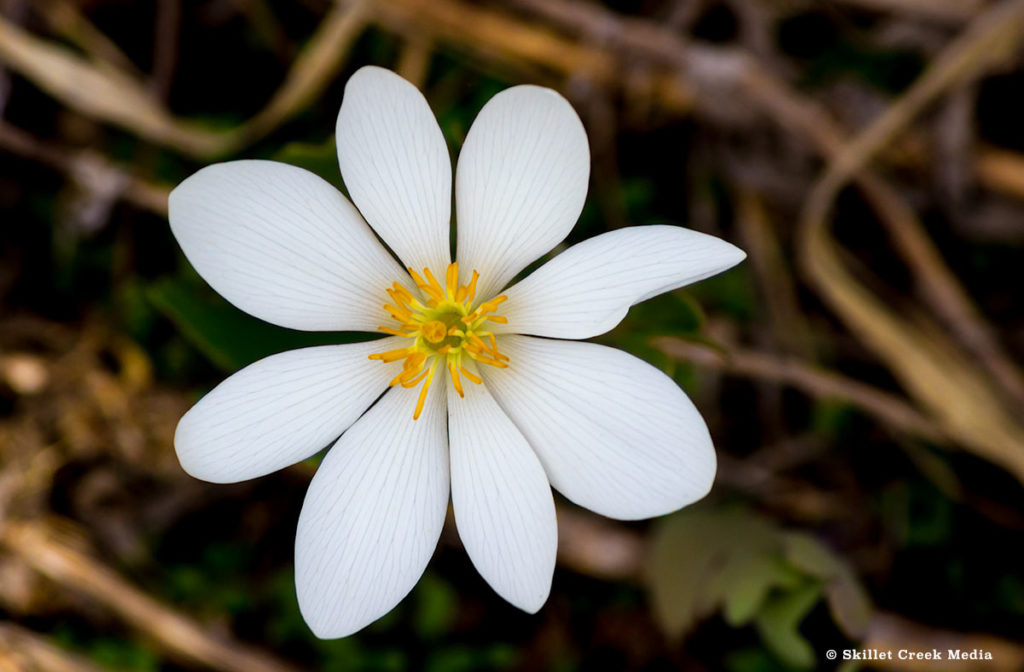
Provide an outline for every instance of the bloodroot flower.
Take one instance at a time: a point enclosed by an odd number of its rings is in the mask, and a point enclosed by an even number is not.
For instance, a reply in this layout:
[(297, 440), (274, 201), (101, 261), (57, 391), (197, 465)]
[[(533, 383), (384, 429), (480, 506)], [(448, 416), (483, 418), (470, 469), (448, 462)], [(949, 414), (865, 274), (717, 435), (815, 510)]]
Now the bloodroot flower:
[(744, 252), (716, 238), (674, 226), (644, 226), (611, 231), (571, 247), (508, 288), (519, 272), (565, 239), (583, 209), (591, 162), (585, 130), (571, 106), (556, 92), (534, 86), (514, 86), (488, 101), (468, 133), (455, 173), (456, 261), (451, 259), (450, 224), (453, 173), (446, 143), (426, 101), (414, 86), (387, 70), (365, 66), (348, 81), (336, 127), (340, 169), (353, 203), (322, 179), (300, 168), (268, 161), (237, 161), (208, 166), (187, 179), (170, 194), (170, 225), (188, 260), (212, 287), (240, 309), (271, 323), (300, 330), (385, 332), (389, 336), (368, 342), (307, 348), (270, 356), (237, 372), (202, 399), (181, 420), (175, 435), (176, 454), (189, 475), (224, 484), (258, 477), (308, 458), (333, 442), (310, 485), (298, 523), (295, 554), (296, 587), (301, 613), (316, 635), (327, 639), (353, 634), (389, 611), (414, 587), (435, 549), (451, 495), (458, 532), (475, 568), (502, 597), (527, 612), (537, 612), (549, 595), (558, 544), (552, 486), (572, 502), (608, 517), (629, 520), (665, 515), (707, 494), (717, 466), (706, 423), (670, 377), (634, 356), (596, 344), (575, 342), (607, 332), (638, 302), (720, 272), (743, 260)]

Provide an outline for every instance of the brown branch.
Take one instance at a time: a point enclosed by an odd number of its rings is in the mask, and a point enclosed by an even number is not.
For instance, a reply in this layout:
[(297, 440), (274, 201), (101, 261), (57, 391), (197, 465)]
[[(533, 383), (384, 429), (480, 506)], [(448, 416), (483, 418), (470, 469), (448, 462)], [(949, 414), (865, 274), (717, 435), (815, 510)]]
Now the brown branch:
[(114, 612), (129, 626), (136, 629), (157, 643), (173, 657), (187, 664), (198, 664), (228, 672), (296, 672), (297, 668), (249, 645), (216, 637), (196, 622), (151, 597), (96, 560), (63, 541), (41, 522), (23, 523), (7, 521), (0, 530), (0, 545), (38, 573), (70, 590), (93, 600)]
[(167, 212), (167, 200), (170, 190), (169, 186), (158, 185), (148, 182), (109, 162), (98, 155), (89, 151), (65, 149), (42, 141), (18, 128), (0, 120), (0, 147), (25, 158), (37, 161), (85, 185), (105, 183), (115, 183), (121, 186), (120, 197), (138, 207), (165, 216)]
[(732, 374), (794, 387), (814, 398), (839, 400), (853, 405), (896, 430), (923, 438), (936, 443), (947, 443), (948, 438), (935, 422), (915, 409), (898, 396), (793, 358), (778, 358), (762, 353), (731, 347), (724, 352), (705, 345), (670, 337), (654, 339), (653, 345), (673, 359), (723, 371)]
[(104, 668), (60, 648), (41, 635), (11, 623), (0, 622), (0, 672), (103, 672)]

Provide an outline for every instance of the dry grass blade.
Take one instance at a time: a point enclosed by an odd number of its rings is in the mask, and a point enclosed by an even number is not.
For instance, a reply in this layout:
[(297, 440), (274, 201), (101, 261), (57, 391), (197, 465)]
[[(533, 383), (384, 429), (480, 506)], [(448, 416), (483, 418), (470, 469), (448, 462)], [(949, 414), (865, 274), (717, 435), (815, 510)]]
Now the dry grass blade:
[[(887, 183), (863, 167), (851, 175), (874, 208), (916, 277), (924, 297), (936, 314), (944, 320), (948, 329), (969, 348), (1009, 398), (1019, 405), (1024, 405), (1024, 381), (1018, 368), (1005, 353), (991, 330), (979, 315), (958, 281), (946, 266), (916, 217)], [(820, 108), (756, 66), (750, 63), (743, 87), (755, 101), (783, 127), (812, 140), (823, 154), (834, 159), (842, 154), (846, 145), (843, 133)], [(979, 179), (989, 187), (1014, 195), (1024, 195), (1024, 162), (1015, 154), (987, 149), (979, 154), (975, 164)]]
[(616, 63), (612, 55), (566, 39), (543, 27), (512, 20), (490, 11), (462, 3), (430, 2), (423, 0), (401, 0), (397, 2), (377, 2), (373, 8), (374, 20), (388, 28), (407, 34), (413, 39), (428, 25), (434, 37), (485, 55), (490, 59), (515, 67), (521, 67), (525, 63), (566, 74), (572, 73), (600, 83), (613, 82), (616, 74)]
[(787, 351), (794, 354), (807, 355), (813, 351), (812, 332), (799, 306), (791, 265), (787, 261), (782, 247), (777, 237), (767, 211), (761, 199), (750, 190), (738, 189), (736, 196), (737, 205), (736, 220), (744, 247), (748, 252), (751, 267), (757, 276), (761, 294), (765, 302), (767, 313), (773, 327), (771, 333)]
[[(851, 142), (834, 160), (809, 197), (801, 225), (801, 257), (805, 267), (833, 308), (884, 360), (916, 399), (941, 421), (948, 433), (973, 451), (1005, 468), (1024, 481), (1024, 430), (1004, 408), (1001, 399), (973, 362), (946, 339), (940, 330), (917, 327), (893, 312), (861, 285), (844, 266), (826, 227), (826, 218), (838, 190), (921, 111), (942, 92), (989, 67), (1010, 52), (1024, 35), (1024, 1), (1002, 3), (974, 21), (944, 52), (907, 93), (863, 133)], [(883, 204), (891, 218), (913, 223), (914, 217), (895, 196)]]
[(229, 154), (254, 141), (277, 127), (320, 93), (329, 84), (352, 43), (365, 26), (365, 8), (370, 0), (354, 0), (336, 4), (295, 61), (282, 85), (263, 109), (240, 127), (227, 131), (212, 131), (175, 117), (152, 96), (144, 84), (118, 67), (106, 62), (93, 63), (56, 44), (38, 38), (0, 17), (0, 60), (67, 106), (93, 118), (118, 126), (150, 141), (195, 157), (210, 158)]
[[(557, 1), (516, 0), (517, 5), (570, 32), (583, 35), (588, 41), (573, 41), (545, 28), (493, 10), (453, 0), (392, 0), (374, 5), (372, 18), (384, 28), (416, 40), (428, 26), (437, 41), (489, 63), (499, 63), (521, 74), (538, 67), (565, 77), (584, 77), (613, 88), (625, 89), (673, 112), (686, 115), (698, 108), (701, 114), (728, 125), (727, 111), (737, 105), (717, 107), (722, 101), (716, 91), (740, 89), (752, 103), (787, 128), (811, 139), (826, 155), (841, 146), (845, 140), (833, 122), (819, 112), (812, 113), (817, 118), (806, 124), (807, 109), (815, 106), (794, 93), (739, 49), (709, 48), (687, 42), (681, 36), (647, 20), (620, 16), (594, 3)], [(982, 148), (978, 153), (975, 169), (980, 183), (988, 188), (1024, 199), (1024, 156)], [(945, 7), (964, 20), (974, 17), (982, 2), (915, 3), (924, 8)], [(668, 72), (625, 66), (641, 56), (668, 68)], [(908, 157), (917, 166), (930, 160), (926, 154), (918, 153)], [(878, 1), (895, 12), (901, 0)]]
[(130, 627), (135, 628), (154, 641), (179, 661), (231, 672), (296, 672), (296, 668), (266, 653), (237, 642), (230, 642), (213, 636), (200, 625), (147, 595), (92, 558), (61, 541), (42, 524), (8, 521), (0, 531), (0, 546), (14, 554), (34, 570), (70, 590), (82, 594), (115, 612)]
[(149, 94), (143, 85), (120, 70), (105, 64), (93, 64), (65, 48), (33, 36), (0, 17), (0, 57), (7, 65), (68, 106), (84, 114), (124, 128), (146, 139), (196, 155), (213, 155), (224, 142), (222, 136), (177, 120)]
[(13, 624), (0, 622), (0, 672), (103, 672), (103, 668), (61, 649), (39, 634)]
[(123, 71), (133, 77), (141, 78), (143, 74), (116, 44), (94, 26), (84, 15), (78, 5), (70, 0), (44, 0), (38, 3), (38, 10), (44, 17), (53, 30), (81, 49), (96, 61), (104, 62)]
[(258, 139), (279, 125), (310, 101), (318, 96), (331, 81), (347, 55), (348, 48), (366, 26), (368, 0), (352, 0), (336, 3), (294, 62), (283, 83), (266, 106), (239, 129), (238, 145), (243, 145)]
[(988, 149), (979, 153), (975, 161), (975, 170), (978, 176), (979, 180), (995, 190), (1020, 198), (1024, 199), (1024, 159), (1017, 153), (996, 149)]

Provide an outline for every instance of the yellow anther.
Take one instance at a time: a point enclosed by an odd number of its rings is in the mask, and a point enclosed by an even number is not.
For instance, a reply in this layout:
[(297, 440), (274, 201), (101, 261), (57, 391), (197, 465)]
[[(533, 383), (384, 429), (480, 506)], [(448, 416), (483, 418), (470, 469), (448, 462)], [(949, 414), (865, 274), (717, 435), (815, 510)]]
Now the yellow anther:
[(476, 287), (479, 276), (479, 274), (475, 269), (472, 273), (472, 277), (470, 283), (466, 287), (466, 296), (465, 301), (471, 303), (475, 299)]
[(451, 380), (456, 391), (460, 397), (464, 397), (464, 392), (462, 386), (461, 381), (455, 361), (449, 360), (448, 363), (448, 368)]
[(444, 301), (445, 297), (443, 288), (428, 267), (423, 268), (424, 275), (427, 279), (429, 286), (424, 290), (431, 294), (431, 296), (439, 301)]
[(433, 377), (435, 365), (432, 365), (428, 371), (425, 381), (421, 389), (415, 409), (413, 419), (418, 420), (424, 406), (426, 398)]
[(414, 387), (426, 377), (431, 369), (427, 368), (423, 368), (419, 374), (408, 380), (402, 382), (402, 387), (409, 388)]
[(456, 298), (458, 287), (458, 266), (457, 262), (453, 262), (448, 267), (446, 271), (446, 295), (449, 300), (453, 300)]
[(409, 311), (386, 303), (383, 307), (385, 311), (389, 313), (393, 318), (400, 322), (408, 321), (413, 315)]
[(402, 348), (380, 353), (376, 353), (369, 355), (369, 359), (380, 360), (386, 363), (397, 361), (405, 358), (415, 353), (414, 348)]
[(482, 384), (482, 379), (464, 367), (459, 365), (459, 369), (462, 375), (464, 376), (472, 382), (476, 384)]
[(377, 328), (380, 331), (391, 335), (403, 337), (408, 337), (415, 336), (415, 332), (403, 331), (393, 328), (385, 326), (381, 326)]

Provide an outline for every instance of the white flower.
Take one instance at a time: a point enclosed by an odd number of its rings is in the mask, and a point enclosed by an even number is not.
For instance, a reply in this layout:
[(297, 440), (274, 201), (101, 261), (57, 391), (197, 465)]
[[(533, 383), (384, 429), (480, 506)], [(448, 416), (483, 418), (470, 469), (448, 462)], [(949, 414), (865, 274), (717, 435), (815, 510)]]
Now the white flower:
[[(212, 391), (182, 418), (175, 436), (176, 452), (185, 471), (210, 482), (234, 482), (261, 476), (310, 457), (336, 439), (312, 481), (299, 518), (295, 553), (297, 593), (302, 614), (317, 636), (349, 636), (389, 611), (413, 588), (437, 545), (451, 494), (458, 532), (476, 569), (503, 598), (529, 613), (540, 609), (550, 591), (558, 540), (551, 485), (574, 503), (615, 519), (640, 519), (672, 512), (706, 495), (717, 467), (708, 429), (692, 403), (668, 376), (629, 354), (600, 345), (562, 340), (590, 338), (612, 329), (637, 302), (713, 275), (742, 261), (744, 252), (716, 238), (669, 225), (637, 227), (608, 232), (569, 248), (508, 289), (517, 274), (564, 239), (582, 211), (591, 162), (585, 130), (571, 106), (555, 92), (534, 86), (515, 86), (490, 99), (469, 131), (455, 172), (457, 264), (450, 257), (451, 163), (444, 138), (424, 98), (412, 85), (389, 71), (366, 66), (349, 79), (336, 125), (340, 170), (357, 209), (331, 185), (308, 171), (271, 161), (237, 161), (209, 166), (182, 182), (170, 196), (170, 225), (191, 264), (220, 294), (244, 311), (274, 324), (301, 330), (385, 331), (392, 336), (370, 342), (308, 348), (274, 355), (240, 370)], [(378, 242), (375, 231), (402, 263)]]

